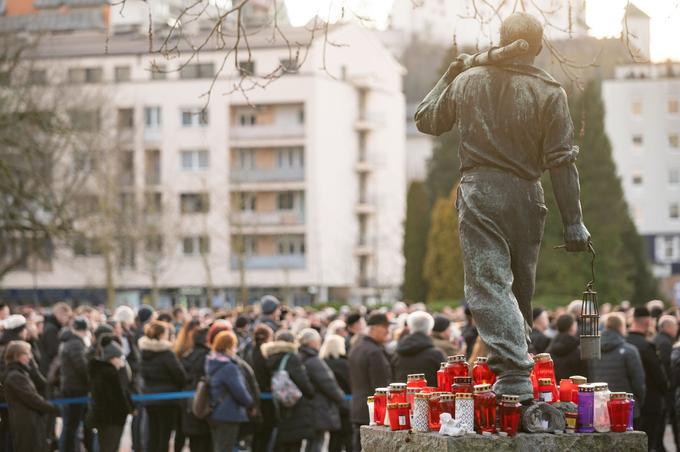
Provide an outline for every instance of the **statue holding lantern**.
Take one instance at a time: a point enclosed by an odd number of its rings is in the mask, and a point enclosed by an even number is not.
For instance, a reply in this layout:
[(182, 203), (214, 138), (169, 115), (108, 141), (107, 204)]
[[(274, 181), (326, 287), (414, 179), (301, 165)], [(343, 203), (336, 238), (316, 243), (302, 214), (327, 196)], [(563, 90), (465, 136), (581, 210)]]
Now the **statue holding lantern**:
[[(532, 321), (531, 299), (534, 292), (536, 269), (547, 210), (540, 178), (545, 170), (550, 172), (554, 192), (563, 222), (565, 247), (570, 252), (589, 251), (590, 235), (583, 222), (580, 201), (579, 175), (575, 164), (579, 150), (573, 143), (573, 125), (568, 107), (566, 93), (552, 76), (532, 64), (542, 47), (543, 26), (527, 13), (514, 13), (503, 21), (500, 32), (501, 47), (473, 56), (460, 55), (418, 107), (415, 117), (417, 128), (426, 134), (439, 135), (457, 126), (460, 136), (461, 177), (456, 200), (465, 275), (465, 296), (482, 339), (489, 349), (489, 365), (498, 378), (493, 388), (497, 395), (518, 395), (522, 402), (530, 403), (534, 396), (530, 376), (533, 365), (527, 347)], [(599, 342), (594, 339), (589, 344), (596, 344), (599, 355)]]

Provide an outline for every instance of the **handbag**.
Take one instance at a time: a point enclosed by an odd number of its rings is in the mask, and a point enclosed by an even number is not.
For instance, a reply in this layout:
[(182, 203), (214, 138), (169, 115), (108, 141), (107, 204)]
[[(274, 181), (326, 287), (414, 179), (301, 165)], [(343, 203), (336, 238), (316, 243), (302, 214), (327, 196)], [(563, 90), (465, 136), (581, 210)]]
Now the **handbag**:
[(278, 368), (271, 377), (271, 385), (272, 397), (275, 403), (277, 403), (287, 408), (293, 407), (302, 397), (302, 393), (290, 377), (289, 373), (285, 370), (290, 354), (286, 354), (282, 359)]

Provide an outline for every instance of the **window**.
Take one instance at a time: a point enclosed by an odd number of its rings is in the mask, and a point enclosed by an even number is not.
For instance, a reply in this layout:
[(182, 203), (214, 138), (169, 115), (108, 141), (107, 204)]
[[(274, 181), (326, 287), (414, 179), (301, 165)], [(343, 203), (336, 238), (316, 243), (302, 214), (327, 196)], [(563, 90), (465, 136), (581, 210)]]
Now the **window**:
[(304, 124), (305, 118), (304, 110), (302, 107), (298, 112), (297, 118), (299, 124)]
[(47, 85), (47, 75), (46, 70), (32, 69), (29, 73), (29, 83), (32, 85)]
[(119, 184), (126, 186), (134, 185), (134, 151), (121, 151), (119, 158)]
[(208, 111), (205, 109), (201, 110), (183, 109), (181, 112), (181, 116), (182, 126), (186, 127), (203, 126), (208, 125)]
[(166, 69), (165, 65), (154, 65), (151, 70), (151, 79), (154, 80), (165, 80), (167, 77)]
[(189, 150), (187, 151), (181, 151), (181, 164), (182, 170), (189, 171), (206, 170), (209, 166), (209, 154), (207, 150)]
[(201, 63), (197, 64), (189, 64), (183, 67), (180, 71), (180, 79), (186, 79), (211, 78), (215, 75), (214, 65), (213, 63)]
[(135, 257), (136, 253), (134, 241), (129, 237), (118, 237), (118, 263), (120, 268), (124, 268), (135, 269)]
[(161, 124), (161, 107), (154, 106), (156, 107), (144, 107), (145, 127), (148, 128), (159, 128)]
[(670, 185), (676, 185), (680, 184), (680, 170), (676, 168), (673, 168), (669, 170), (668, 175), (668, 181)]
[(277, 255), (304, 255), (305, 251), (304, 236), (283, 236), (277, 239)]
[(144, 164), (145, 178), (145, 185), (157, 185), (161, 183), (161, 162), (160, 151), (156, 149), (145, 150), (145, 160)]
[(254, 169), (256, 166), (255, 151), (250, 149), (239, 149), (238, 154), (237, 165), (239, 169)]
[(670, 133), (668, 136), (668, 143), (671, 148), (676, 149), (680, 148), (680, 135), (677, 133)]
[(163, 236), (160, 234), (152, 234), (145, 237), (145, 242), (144, 246), (147, 253), (157, 255), (162, 254), (163, 246)]
[(239, 73), (242, 76), (251, 76), (255, 74), (255, 62), (251, 60), (246, 60), (248, 61), (241, 61), (238, 63)]
[(255, 193), (251, 193), (241, 192), (239, 195), (239, 207), (241, 211), (255, 211), (257, 204), (257, 198)]
[(279, 210), (292, 210), (294, 207), (294, 192), (290, 191), (282, 192), (277, 194), (277, 206)]
[(147, 214), (157, 214), (162, 212), (162, 194), (159, 192), (148, 192), (144, 194), (144, 212)]
[(182, 238), (182, 251), (184, 255), (189, 256), (198, 256), (210, 253), (210, 244), (209, 237), (205, 235), (199, 236), (190, 236)]
[(103, 77), (103, 69), (100, 67), (95, 67), (91, 68), (70, 68), (68, 71), (68, 81), (71, 83), (98, 83), (102, 81)]
[(117, 123), (118, 129), (132, 129), (134, 126), (134, 110), (131, 108), (122, 108), (118, 109), (117, 118)]
[(637, 173), (632, 176), (632, 181), (633, 185), (642, 185), (643, 181), (643, 177), (641, 174)]
[(665, 260), (671, 260), (675, 258), (675, 245), (673, 237), (663, 237), (663, 255), (662, 255)]
[(100, 127), (100, 115), (98, 110), (83, 110), (73, 109), (68, 112), (71, 127), (76, 130), (83, 131), (98, 131)]
[(135, 209), (136, 207), (135, 198), (133, 193), (119, 193), (119, 206), (120, 216), (124, 219), (128, 221), (134, 221), (135, 217)]
[(182, 214), (205, 213), (209, 212), (209, 195), (206, 193), (182, 193), (180, 196), (180, 208)]
[(74, 238), (73, 251), (73, 255), (81, 257), (96, 256), (101, 255), (101, 248), (99, 244), (99, 240), (96, 238), (87, 237), (83, 234), (79, 234)]
[(277, 151), (277, 166), (280, 168), (300, 168), (304, 167), (304, 155), (303, 148), (298, 147), (296, 148), (282, 148)]
[(117, 83), (130, 81), (131, 77), (131, 71), (130, 66), (116, 66), (114, 69), (114, 79)]
[(237, 120), (238, 125), (243, 127), (257, 125), (257, 116), (256, 112), (252, 111), (244, 111), (238, 113)]
[(243, 236), (233, 236), (232, 242), (232, 246), (233, 254), (238, 256), (240, 254), (247, 256), (252, 256), (258, 254), (258, 245), (256, 236), (251, 236), (245, 235)]
[(669, 205), (669, 218), (673, 220), (680, 218), (680, 205), (677, 203), (672, 203), (670, 204)]
[(632, 114), (635, 116), (641, 116), (642, 114), (643, 109), (643, 105), (641, 101), (633, 101), (631, 105)]
[(298, 59), (281, 59), (280, 64), (285, 74), (286, 73), (297, 73), (299, 69)]
[(669, 99), (667, 105), (667, 110), (669, 114), (673, 114), (674, 115), (680, 113), (680, 101), (677, 99)]
[(639, 134), (634, 134), (632, 137), (632, 142), (635, 147), (641, 147), (643, 144), (643, 135)]

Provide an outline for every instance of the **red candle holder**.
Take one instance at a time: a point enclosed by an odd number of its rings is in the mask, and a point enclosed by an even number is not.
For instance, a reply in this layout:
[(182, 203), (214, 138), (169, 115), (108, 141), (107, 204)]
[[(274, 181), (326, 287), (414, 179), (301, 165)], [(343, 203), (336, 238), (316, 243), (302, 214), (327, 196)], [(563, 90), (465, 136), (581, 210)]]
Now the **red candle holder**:
[(374, 421), (376, 425), (384, 425), (384, 420), (385, 420), (389, 389), (387, 388), (376, 388), (374, 395)]
[(474, 396), (475, 430), (480, 434), (485, 432), (492, 433), (496, 433), (496, 396), (491, 390), (491, 386), (487, 384), (482, 385), (474, 385)]
[(491, 370), (488, 365), (488, 357), (478, 357), (472, 371), (473, 382), (475, 385), (482, 384), (488, 384), (492, 385), (495, 383), (496, 377), (494, 373)]
[(389, 386), (389, 392), (388, 403), (407, 403), (406, 394), (406, 383), (391, 383)]
[(559, 386), (559, 400), (563, 402), (572, 402), (572, 393), (575, 387), (571, 380), (572, 379), (561, 379)]
[(627, 429), (630, 410), (630, 404), (626, 392), (611, 392), (610, 399), (608, 402), (608, 408), (612, 432), (625, 432)]
[(422, 388), (427, 386), (427, 382), (424, 374), (411, 374), (407, 375), (407, 388)]
[(556, 388), (552, 381), (548, 378), (542, 378), (538, 380), (539, 386), (539, 400), (547, 403), (552, 404), (556, 402), (558, 397)]
[(508, 436), (514, 436), (517, 434), (520, 423), (521, 411), (521, 404), (519, 401), (519, 396), (513, 395), (503, 395), (501, 399), (499, 414), (500, 418), (499, 422), (500, 426), (500, 431), (508, 434)]
[(453, 385), (451, 389), (454, 394), (463, 393), (473, 393), (473, 385), (471, 377), (455, 377)]
[(410, 405), (407, 403), (388, 403), (387, 408), (389, 418), (390, 422), (390, 428), (392, 431), (403, 430), (410, 430), (409, 407)]
[(445, 383), (446, 385), (447, 374), (446, 369), (447, 363), (443, 361), (440, 365), (440, 369), (437, 372), (437, 387), (439, 391), (444, 391), (446, 390)]
[(441, 412), (443, 413), (445, 412), (450, 414), (453, 420), (455, 417), (455, 394), (449, 393), (442, 393), (440, 396), (440, 404)]
[(428, 400), (428, 426), (431, 431), (439, 431), (440, 427), (440, 415), (442, 411), (441, 406), (440, 399), (441, 393), (437, 392), (431, 394)]
[(580, 376), (576, 375), (574, 376), (570, 376), (569, 378), (573, 384), (571, 402), (578, 405), (578, 386), (587, 384), (587, 378)]
[(446, 376), (445, 385), (445, 391), (451, 391), (452, 386), (454, 382), (455, 377), (470, 377), (470, 368), (469, 364), (465, 359), (465, 355), (454, 355), (447, 358)]
[(549, 353), (542, 353), (534, 356), (534, 371), (536, 375), (537, 380), (546, 378), (550, 378), (555, 387), (557, 384), (554, 371), (554, 364), (551, 357)]

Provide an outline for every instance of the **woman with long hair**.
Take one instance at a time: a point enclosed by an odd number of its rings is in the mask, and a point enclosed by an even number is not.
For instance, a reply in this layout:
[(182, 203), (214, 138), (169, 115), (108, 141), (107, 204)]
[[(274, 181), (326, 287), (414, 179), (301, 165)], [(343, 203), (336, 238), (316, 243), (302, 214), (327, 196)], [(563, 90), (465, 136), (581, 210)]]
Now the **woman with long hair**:
[[(192, 339), (193, 343), (193, 347), (180, 357), (181, 362), (188, 376), (188, 380), (185, 390), (196, 390), (199, 381), (205, 374), (205, 361), (210, 351), (210, 347), (207, 345), (206, 340), (208, 331), (208, 327), (200, 327), (193, 330)], [(212, 446), (210, 436), (210, 431), (209, 426), (206, 420), (197, 418), (193, 414), (190, 404), (182, 410), (182, 431), (189, 440), (190, 448), (191, 452), (205, 452), (210, 450)]]
[[(346, 342), (344, 337), (336, 334), (327, 335), (319, 351), (319, 357), (324, 360), (333, 373), (337, 382), (345, 394), (351, 394), (350, 380), (349, 375), (349, 365), (346, 353)], [(345, 452), (351, 452), (353, 449), (352, 434), (352, 425), (349, 415), (350, 402), (346, 401), (340, 408), (340, 413), (341, 427), (339, 431), (330, 431), (329, 452), (338, 452), (342, 451), (344, 446)]]

